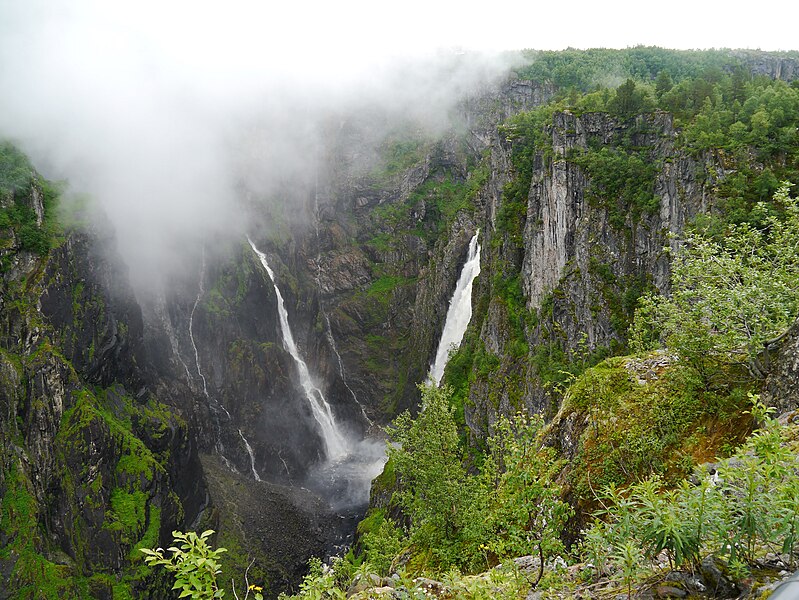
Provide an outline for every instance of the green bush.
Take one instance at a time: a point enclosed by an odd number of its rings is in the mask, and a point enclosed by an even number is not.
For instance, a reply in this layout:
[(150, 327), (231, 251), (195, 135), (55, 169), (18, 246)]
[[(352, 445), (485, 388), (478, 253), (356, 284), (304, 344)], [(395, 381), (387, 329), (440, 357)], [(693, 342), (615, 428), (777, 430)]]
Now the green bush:
[[(208, 539), (215, 533), (212, 529), (201, 533), (173, 531), (173, 546), (167, 549), (172, 554), (166, 557), (162, 548), (153, 549), (145, 548), (139, 549), (145, 556), (145, 562), (151, 566), (161, 566), (174, 575), (175, 581), (172, 589), (179, 591), (179, 598), (189, 597), (195, 600), (208, 600), (224, 597), (225, 591), (217, 584), (217, 575), (221, 573), (220, 556), (228, 550), (224, 548), (213, 549), (208, 543)], [(252, 592), (255, 600), (262, 600), (261, 587), (245, 584), (245, 599)]]
[[(687, 235), (673, 261), (671, 296), (649, 295), (643, 299), (631, 332), (634, 347), (640, 351), (663, 341), (707, 380), (718, 361), (745, 365), (755, 376), (764, 372), (758, 358), (766, 342), (783, 332), (799, 316), (799, 256), (794, 250), (799, 244), (799, 202), (788, 194), (789, 184), (784, 183), (772, 201), (783, 207), (785, 218), (768, 214), (763, 218), (764, 226), (759, 228), (748, 224), (729, 225), (723, 243), (701, 232)], [(767, 207), (761, 205), (761, 210), (767, 214)]]
[[(639, 572), (654, 565), (660, 552), (665, 551), (673, 568), (696, 568), (704, 557), (712, 555), (726, 557), (733, 575), (741, 577), (767, 552), (778, 547), (792, 562), (798, 541), (796, 535), (799, 522), (799, 506), (796, 502), (799, 489), (795, 475), (799, 462), (785, 431), (774, 420), (766, 419), (764, 427), (753, 435), (735, 455), (719, 463), (717, 481), (708, 474), (700, 474), (697, 485), (685, 481), (669, 491), (658, 477), (650, 478), (632, 486), (623, 493), (612, 487), (605, 489), (603, 501), (606, 507), (595, 516), (601, 519), (585, 532), (582, 551), (595, 562), (598, 571), (613, 567), (599, 555), (604, 551), (616, 559), (625, 557), (630, 546), (644, 550), (637, 562)], [(628, 586), (638, 574), (628, 568), (627, 562), (622, 560), (615, 565), (622, 571)], [(754, 396), (755, 407), (762, 406)]]

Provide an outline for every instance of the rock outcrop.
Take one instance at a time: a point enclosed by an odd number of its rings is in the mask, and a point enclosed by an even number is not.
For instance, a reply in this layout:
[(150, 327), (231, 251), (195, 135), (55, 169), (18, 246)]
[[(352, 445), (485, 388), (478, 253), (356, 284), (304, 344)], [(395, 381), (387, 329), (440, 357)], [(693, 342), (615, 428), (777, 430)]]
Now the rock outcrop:
[(761, 359), (768, 372), (762, 400), (768, 405), (776, 408), (779, 415), (799, 408), (799, 322), (795, 322), (783, 335), (767, 344)]
[[(72, 232), (46, 255), (29, 252), (16, 238), (4, 247), (3, 317), (0, 332), (2, 418), (0, 422), (0, 488), (3, 530), (0, 555), (1, 597), (35, 586), (45, 598), (56, 592), (77, 597), (79, 585), (86, 585), (99, 597), (107, 596), (114, 584), (123, 581), (133, 590), (157, 584), (136, 572), (136, 545), (157, 543), (196, 518), (204, 503), (205, 491), (195, 444), (177, 406), (170, 406), (149, 391), (143, 352), (142, 314), (109, 241), (91, 233)], [(14, 193), (41, 209), (34, 210), (40, 227), (44, 193), (34, 175), (31, 189)]]
[[(484, 216), (489, 237), (500, 236), (493, 244), (497, 251), (486, 253), (485, 270), (508, 282), (518, 278), (524, 308), (537, 316), (519, 325), (509, 313), (509, 304), (496, 289), (498, 281), (482, 281), (479, 294), (488, 299), (488, 309), (481, 320), (473, 323), (487, 352), (498, 357), (496, 371), (472, 385), (466, 419), (475, 437), (486, 435), (497, 413), (513, 413), (523, 406), (535, 412), (552, 414), (555, 408), (541, 378), (542, 365), (551, 355), (568, 356), (578, 351), (587, 354), (623, 343), (634, 300), (630, 290), (640, 293), (647, 289), (668, 290), (670, 264), (664, 248), (674, 243), (668, 234), (679, 233), (693, 216), (708, 209), (706, 198), (713, 179), (699, 176), (714, 157), (698, 160), (678, 150), (671, 116), (660, 112), (625, 120), (601, 113), (587, 113), (579, 117), (566, 111), (555, 115), (551, 132), (551, 155), (535, 157), (525, 213), (521, 247), (514, 246), (497, 231), (496, 218), (505, 200), (499, 195), (492, 195)], [(623, 138), (631, 147), (645, 148), (646, 160), (657, 165), (653, 191), (658, 208), (638, 214), (626, 207), (622, 221), (614, 220), (612, 210), (590, 197), (591, 177), (578, 160), (595, 143), (607, 148), (621, 145)], [(493, 151), (505, 154), (495, 162), (508, 165), (509, 144)]]

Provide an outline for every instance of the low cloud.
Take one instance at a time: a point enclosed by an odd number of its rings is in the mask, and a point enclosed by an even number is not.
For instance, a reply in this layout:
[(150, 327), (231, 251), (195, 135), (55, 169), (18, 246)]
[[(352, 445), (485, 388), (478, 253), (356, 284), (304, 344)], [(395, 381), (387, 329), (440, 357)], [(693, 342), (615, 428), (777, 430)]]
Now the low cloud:
[[(0, 12), (0, 136), (17, 142), (48, 177), (67, 180), (73, 193), (89, 193), (114, 227), (119, 248), (139, 285), (156, 282), (180, 266), (208, 236), (241, 235), (245, 226), (237, 204), (242, 184), (265, 196), (294, 179), (311, 177), (331, 123), (349, 118), (368, 107), (378, 106), (390, 118), (414, 119), (432, 128), (443, 122), (448, 110), (466, 91), (505, 72), (507, 60), (435, 48), (430, 38), (410, 49), (387, 21), (377, 28), (374, 20), (343, 22), (332, 3), (314, 7), (305, 2), (282, 6), (238, 0), (213, 7), (209, 3), (137, 1), (125, 2), (32, 0), (4, 5)], [(373, 3), (355, 3), (348, 8), (373, 12)]]

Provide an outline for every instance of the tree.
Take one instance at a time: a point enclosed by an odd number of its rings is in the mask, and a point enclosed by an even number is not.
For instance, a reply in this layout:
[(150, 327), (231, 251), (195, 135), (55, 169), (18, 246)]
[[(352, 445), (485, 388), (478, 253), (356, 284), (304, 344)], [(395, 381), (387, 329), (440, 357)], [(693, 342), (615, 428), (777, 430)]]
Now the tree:
[(463, 563), (467, 558), (459, 548), (461, 537), (470, 520), (471, 494), (474, 489), (472, 479), (468, 477), (461, 461), (458, 432), (454, 417), (454, 409), (450, 405), (451, 389), (447, 386), (440, 387), (422, 386), (422, 409), (415, 420), (406, 412), (400, 415), (388, 430), (391, 443), (388, 447), (389, 460), (393, 462), (400, 489), (397, 495), (400, 506), (411, 521), (410, 540), (419, 547), (429, 550), (441, 566)]
[[(799, 203), (789, 195), (790, 184), (786, 182), (777, 190), (771, 206), (761, 203), (756, 206), (762, 226), (758, 227), (748, 224), (730, 225), (722, 242), (698, 231), (685, 237), (672, 265), (672, 291), (670, 296), (647, 296), (637, 312), (631, 335), (634, 346), (641, 350), (647, 346), (646, 339), (658, 338), (706, 377), (709, 366), (718, 362), (745, 365), (755, 377), (764, 372), (758, 358), (766, 343), (787, 329), (799, 312)], [(774, 208), (780, 209), (784, 216), (778, 217)]]
[(664, 94), (672, 89), (673, 85), (672, 79), (668, 72), (664, 70), (659, 72), (657, 77), (655, 81), (655, 90), (657, 98), (660, 99)]
[(628, 80), (617, 88), (615, 97), (609, 102), (608, 109), (614, 113), (624, 117), (631, 117), (651, 109), (645, 89), (635, 87), (636, 83), (631, 79), (626, 79)]
[(389, 433), (392, 443), (388, 452), (398, 478), (400, 506), (411, 521), (410, 540), (417, 554), (429, 553), (435, 560), (435, 567), (442, 569), (455, 565), (469, 569), (484, 568), (497, 559), (536, 553), (542, 561), (564, 550), (559, 535), (570, 513), (570, 507), (561, 500), (561, 488), (553, 482), (561, 464), (554, 460), (554, 450), (541, 445), (537, 437), (542, 424), (541, 418), (520, 414), (512, 419), (500, 417), (494, 425), (494, 434), (487, 442), (488, 453), (479, 473), (467, 473), (462, 460), (462, 451), (450, 401), (450, 388), (422, 387), (422, 410), (414, 421), (407, 412), (397, 418)]
[(530, 417), (520, 412), (513, 420), (503, 416), (494, 424), (495, 434), (487, 441), (490, 452), (482, 473), (492, 500), (485, 518), (489, 528), (488, 546), (498, 557), (519, 556), (534, 553), (539, 557), (539, 571), (534, 587), (541, 579), (546, 559), (563, 551), (561, 531), (572, 511), (568, 504), (561, 500), (562, 489), (553, 482), (561, 465), (555, 459), (554, 449), (541, 446), (537, 438), (543, 422), (540, 416)]

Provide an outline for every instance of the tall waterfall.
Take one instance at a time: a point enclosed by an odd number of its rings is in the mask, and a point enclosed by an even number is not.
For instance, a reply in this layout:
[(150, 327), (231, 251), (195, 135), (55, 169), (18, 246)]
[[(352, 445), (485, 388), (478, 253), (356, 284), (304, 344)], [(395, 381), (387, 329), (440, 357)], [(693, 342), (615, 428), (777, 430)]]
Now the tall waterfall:
[(331, 408), (321, 391), (316, 387), (311, 378), (307, 365), (300, 356), (289, 325), (287, 313), (282, 295), (279, 289), (273, 272), (268, 263), (266, 255), (257, 249), (252, 240), (248, 237), (248, 242), (272, 281), (277, 298), (280, 325), (284, 346), (296, 363), (301, 383), (313, 415), (319, 426), (326, 449), (328, 461), (342, 457), (348, 453), (348, 446), (334, 419)]
[(198, 293), (190, 314), (188, 329), (189, 336), (194, 352), (195, 363), (197, 372), (201, 380), (203, 392), (206, 397), (210, 399), (207, 387), (207, 382), (205, 377), (201, 370), (198, 350), (193, 333), (193, 323), (196, 310), (204, 293), (204, 274), (206, 265), (205, 262), (205, 248), (203, 245), (202, 254), (202, 263), (199, 282)]
[(472, 315), (471, 297), (473, 281), (480, 272), (480, 254), (481, 248), (478, 240), (479, 229), (470, 241), (467, 259), (463, 267), (454, 292), (450, 302), (443, 330), (434, 362), (430, 370), (429, 379), (438, 385), (442, 379), (451, 348), (457, 348), (460, 344)]

